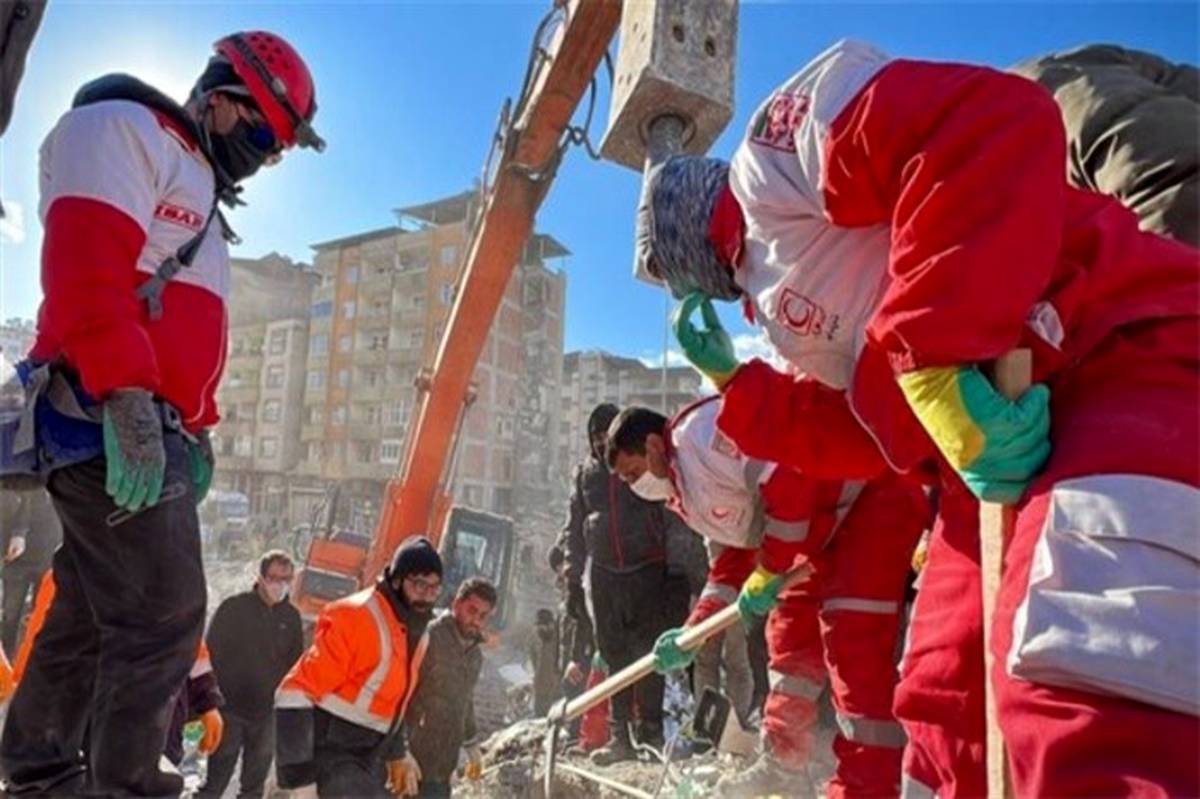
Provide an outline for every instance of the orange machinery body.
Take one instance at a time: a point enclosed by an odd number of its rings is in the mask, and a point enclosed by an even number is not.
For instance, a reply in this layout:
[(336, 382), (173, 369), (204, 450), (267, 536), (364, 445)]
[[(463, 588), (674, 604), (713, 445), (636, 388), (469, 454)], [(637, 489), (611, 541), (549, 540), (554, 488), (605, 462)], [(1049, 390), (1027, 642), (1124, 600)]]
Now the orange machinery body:
[(621, 0), (574, 0), (564, 3), (566, 18), (557, 30), (525, 102), (504, 139), (494, 181), (472, 238), (457, 296), (432, 369), (428, 390), (420, 398), (399, 474), (387, 484), (380, 520), (369, 551), (333, 540), (313, 539), (295, 601), (306, 615), (314, 614), (325, 602), (369, 584), (382, 572), (399, 543), (412, 535), (425, 535), (439, 543), (450, 506), (444, 483), (444, 474), (473, 373), (514, 269), (534, 226), (535, 216), (553, 178), (563, 134), (617, 30), (621, 14)]

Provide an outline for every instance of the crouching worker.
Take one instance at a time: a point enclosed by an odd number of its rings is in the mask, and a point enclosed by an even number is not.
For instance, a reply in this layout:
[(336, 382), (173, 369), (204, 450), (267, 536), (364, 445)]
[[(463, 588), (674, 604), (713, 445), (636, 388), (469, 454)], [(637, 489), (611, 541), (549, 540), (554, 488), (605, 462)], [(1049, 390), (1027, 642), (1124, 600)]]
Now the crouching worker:
[[(904, 735), (890, 712), (896, 676), (893, 654), (911, 554), (930, 514), (923, 491), (917, 483), (882, 472), (869, 481), (814, 480), (788, 466), (748, 457), (717, 427), (722, 404), (713, 397), (686, 408), (672, 420), (646, 408), (626, 409), (608, 430), (607, 457), (615, 472), (642, 496), (666, 500), (697, 532), (724, 547), (710, 567), (707, 584), (687, 623), (696, 624), (735, 601), (745, 619), (770, 613), (767, 625), (771, 686), (764, 712), (762, 757), (748, 770), (723, 780), (715, 790), (719, 796), (813, 795), (806, 768), (813, 752), (818, 697), (830, 677), (839, 730), (834, 747), (839, 763), (827, 792), (829, 796), (898, 795)], [(696, 653), (681, 651), (676, 642), (681, 629), (665, 632), (655, 647), (656, 667), (663, 671), (685, 668)], [(782, 590), (782, 574), (805, 560), (813, 573), (799, 584)]]
[(280, 787), (297, 788), (315, 785), (319, 797), (385, 797), (416, 794), (421, 772), (407, 746), (402, 721), (409, 701), (415, 689), (427, 642), (426, 628), (442, 583), (442, 562), (434, 546), (425, 538), (412, 538), (401, 544), (377, 585), (326, 605), (318, 619), (312, 644), (284, 678), (276, 694), (277, 773)]

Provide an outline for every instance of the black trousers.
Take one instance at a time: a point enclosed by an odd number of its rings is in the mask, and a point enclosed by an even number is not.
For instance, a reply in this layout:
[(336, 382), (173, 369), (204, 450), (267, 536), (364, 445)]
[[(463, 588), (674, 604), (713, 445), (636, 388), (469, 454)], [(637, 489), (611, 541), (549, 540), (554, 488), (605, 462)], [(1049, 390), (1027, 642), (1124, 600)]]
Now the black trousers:
[(39, 564), (24, 565), (19, 559), (13, 563), (5, 565), (2, 576), (3, 588), (3, 621), (0, 630), (0, 642), (8, 656), (15, 659), (18, 651), (19, 635), (31, 592), (35, 591), (44, 570)]
[(10, 789), (37, 789), (81, 769), (84, 729), (91, 724), (87, 758), (88, 792), (109, 796), (154, 796), (178, 793), (179, 776), (161, 774), (158, 765), (177, 698), (196, 656), (205, 618), (206, 587), (201, 558), (199, 527), (185, 443), (176, 432), (164, 435), (167, 458), (164, 488), (181, 494), (118, 523), (109, 516), (118, 510), (105, 492), (106, 466), (103, 457), (57, 471), (48, 486), (63, 525), (63, 543), (52, 560), (57, 592), (11, 706), (0, 742), (0, 769), (10, 782)]
[[(689, 592), (685, 578), (668, 578), (662, 563), (653, 563), (629, 573), (615, 573), (594, 565), (591, 569), (591, 603), (597, 648), (613, 674), (651, 651), (658, 636), (667, 629), (681, 625), (686, 618)], [(661, 734), (665, 681), (661, 675), (651, 674), (611, 698), (612, 723), (628, 723), (636, 718), (646, 727)]]
[(223, 794), (233, 775), (240, 755), (242, 762), (237, 799), (259, 799), (263, 796), (264, 784), (274, 756), (275, 736), (275, 722), (273, 713), (268, 713), (263, 719), (247, 720), (227, 709), (223, 709), (224, 730), (220, 746), (209, 758), (205, 785), (196, 795), (202, 799), (215, 799)]

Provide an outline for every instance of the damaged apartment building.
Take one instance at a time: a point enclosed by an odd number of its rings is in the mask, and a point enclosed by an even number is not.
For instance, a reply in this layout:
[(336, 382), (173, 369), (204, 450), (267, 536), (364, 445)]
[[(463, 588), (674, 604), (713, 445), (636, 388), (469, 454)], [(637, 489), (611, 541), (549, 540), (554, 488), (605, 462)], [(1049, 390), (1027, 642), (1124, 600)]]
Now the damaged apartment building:
[[(293, 264), (277, 256), (235, 263), (228, 373), (218, 396), (226, 412), (217, 434), (218, 487), (247, 494), (253, 516), (280, 518), (288, 529), (331, 515), (338, 527), (367, 535), (374, 530), (386, 481), (396, 475), (417, 400), (416, 382), (422, 369), (432, 364), (454, 300), (478, 196), (473, 191), (396, 210), (394, 225), (315, 244), (313, 266)], [(451, 482), (455, 504), (512, 517), (530, 551), (540, 551), (558, 519), (561, 490), (559, 447), (548, 445), (560, 428), (566, 277), (552, 265), (569, 251), (551, 236), (534, 233), (511, 280), (473, 376), (474, 399), (463, 423)]]

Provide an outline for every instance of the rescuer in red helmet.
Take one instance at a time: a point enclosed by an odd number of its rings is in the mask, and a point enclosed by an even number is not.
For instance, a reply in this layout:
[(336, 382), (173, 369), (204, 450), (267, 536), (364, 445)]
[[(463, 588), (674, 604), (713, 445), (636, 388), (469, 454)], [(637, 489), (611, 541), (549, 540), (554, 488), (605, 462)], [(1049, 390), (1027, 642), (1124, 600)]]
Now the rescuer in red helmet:
[[(40, 148), (43, 296), (36, 341), (27, 363), (27, 400), (37, 403), (35, 476), (46, 481), (65, 532), (53, 562), (58, 594), (13, 700), (0, 743), (0, 771), (9, 793), (123, 796), (178, 796), (184, 786), (179, 774), (160, 771), (159, 760), (176, 696), (186, 681), (203, 631), (206, 595), (196, 508), (211, 481), (213, 462), (206, 431), (219, 420), (215, 399), (227, 345), (226, 303), (231, 281), (226, 227), (217, 203), (235, 204), (240, 183), (296, 145), (321, 150), (324, 143), (311, 127), (317, 104), (311, 72), (293, 47), (275, 34), (255, 31), (225, 36), (183, 106), (129, 75), (111, 75), (85, 85)], [(86, 729), (89, 736), (86, 760), (80, 754)]]

